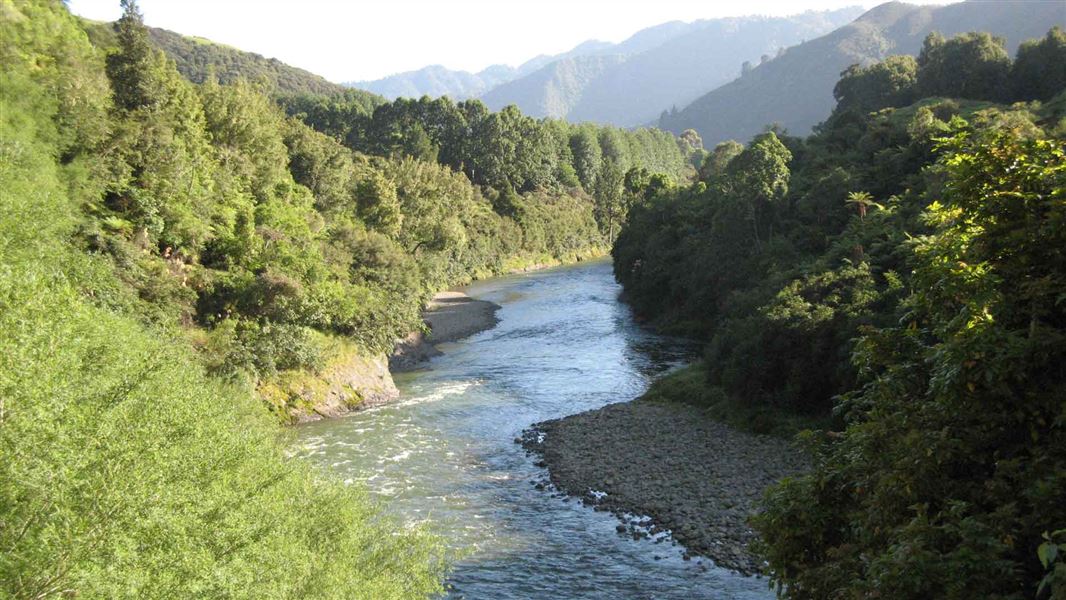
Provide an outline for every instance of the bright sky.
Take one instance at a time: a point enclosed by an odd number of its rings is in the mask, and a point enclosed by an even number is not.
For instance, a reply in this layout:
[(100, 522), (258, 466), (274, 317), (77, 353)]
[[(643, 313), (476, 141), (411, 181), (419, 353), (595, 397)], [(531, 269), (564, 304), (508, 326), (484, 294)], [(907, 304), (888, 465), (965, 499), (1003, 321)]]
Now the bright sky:
[[(203, 37), (307, 69), (336, 82), (372, 79), (437, 63), (449, 68), (476, 71), (496, 63), (517, 65), (539, 54), (561, 53), (588, 39), (617, 42), (646, 27), (673, 20), (682, 21), (753, 14), (787, 15), (808, 10), (822, 10), (854, 5), (874, 6), (870, 0), (747, 0), (741, 3), (704, 0), (232, 0), (139, 0), (147, 25)], [(121, 13), (118, 0), (68, 0), (72, 12), (96, 20), (115, 20)]]

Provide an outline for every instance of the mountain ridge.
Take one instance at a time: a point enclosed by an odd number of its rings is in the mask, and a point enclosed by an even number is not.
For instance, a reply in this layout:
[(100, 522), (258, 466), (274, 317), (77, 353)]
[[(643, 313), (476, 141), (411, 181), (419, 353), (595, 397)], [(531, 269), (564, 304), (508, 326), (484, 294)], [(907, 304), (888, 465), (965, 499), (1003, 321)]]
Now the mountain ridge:
[(698, 98), (678, 112), (662, 115), (657, 125), (678, 134), (688, 128), (697, 130), (708, 145), (729, 139), (746, 140), (775, 122), (794, 135), (804, 135), (829, 115), (835, 103), (832, 92), (841, 72), (852, 64), (868, 64), (894, 54), (917, 55), (927, 34), (935, 30), (947, 36), (970, 31), (985, 31), (1006, 38), (1008, 50), (1012, 55), (1024, 40), (1043, 36), (1053, 25), (1066, 23), (1066, 11), (1057, 3), (964, 2), (940, 6), (920, 6), (891, 1), (872, 8), (851, 23), (817, 38), (789, 48), (785, 52)]
[[(792, 44), (806, 37), (816, 36), (850, 21), (862, 11), (858, 6), (831, 11), (808, 11), (785, 17), (750, 16), (665, 22), (642, 29), (617, 44), (588, 40), (561, 54), (537, 56), (517, 66), (493, 65), (475, 73), (432, 65), (370, 81), (345, 83), (393, 99), (398, 97), (449, 96), (456, 100), (478, 97), (497, 108), (513, 102), (528, 113), (556, 117), (568, 116), (558, 111), (581, 108), (577, 120), (592, 120), (626, 126), (635, 126), (653, 119), (672, 103), (684, 103), (733, 77), (744, 61)], [(724, 60), (725, 66), (717, 69), (709, 79), (699, 69), (697, 54), (705, 51), (713, 56), (728, 51), (729, 41), (691, 43), (691, 36), (727, 35), (744, 24), (783, 23), (798, 21), (798, 32), (792, 35), (771, 36), (738, 60), (733, 57)], [(654, 109), (631, 110), (632, 105), (648, 104), (639, 97), (628, 99), (624, 108), (616, 108), (606, 117), (599, 115), (595, 105), (614, 101), (619, 96), (617, 85), (649, 78), (648, 89), (667, 93), (666, 98), (653, 98)], [(649, 69), (668, 68), (673, 76), (655, 78), (644, 72), (634, 78), (632, 69), (619, 69), (623, 64), (651, 53)], [(657, 50), (686, 38), (690, 40), (686, 47), (683, 41), (678, 52), (690, 51), (691, 55), (655, 57)], [(680, 94), (668, 94), (670, 86), (684, 80), (686, 70), (697, 75)], [(622, 56), (607, 68), (595, 71), (603, 62), (588, 57)], [(586, 99), (583, 90), (568, 89), (568, 84), (583, 80), (582, 88), (591, 86), (592, 94)], [(604, 89), (595, 88), (595, 80), (613, 71), (619, 70), (618, 76), (606, 79)], [(510, 85), (526, 77), (533, 79), (519, 84)], [(552, 65), (565, 59), (572, 62)], [(588, 77), (593, 70), (598, 77)]]

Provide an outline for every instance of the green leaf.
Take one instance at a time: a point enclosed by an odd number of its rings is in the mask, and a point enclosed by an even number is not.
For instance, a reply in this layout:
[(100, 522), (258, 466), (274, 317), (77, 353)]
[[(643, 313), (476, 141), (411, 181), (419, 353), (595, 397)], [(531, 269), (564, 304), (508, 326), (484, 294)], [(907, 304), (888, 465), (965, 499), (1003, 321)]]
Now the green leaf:
[(1045, 542), (1038, 547), (1037, 553), (1040, 560), (1045, 569), (1049, 568), (1051, 564), (1055, 561), (1058, 555), (1058, 545), (1050, 542)]

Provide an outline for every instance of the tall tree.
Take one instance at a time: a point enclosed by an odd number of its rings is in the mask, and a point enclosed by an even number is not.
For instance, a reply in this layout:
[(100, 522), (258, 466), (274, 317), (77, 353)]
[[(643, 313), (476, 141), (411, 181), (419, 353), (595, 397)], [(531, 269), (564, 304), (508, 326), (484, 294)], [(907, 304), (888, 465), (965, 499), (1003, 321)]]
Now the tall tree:
[(1047, 100), (1066, 90), (1066, 33), (1060, 26), (1054, 26), (1043, 39), (1026, 41), (1019, 48), (1011, 72), (1011, 80), (1015, 100)]
[(598, 139), (594, 133), (587, 127), (581, 127), (571, 136), (570, 146), (573, 157), (573, 166), (584, 189), (589, 192), (593, 191), (596, 177), (600, 169), (602, 154)]
[(698, 172), (699, 179), (708, 184), (712, 182), (723, 173), (731, 161), (744, 150), (744, 146), (740, 143), (734, 140), (727, 140), (716, 145), (712, 152), (705, 157)]
[(833, 91), (838, 111), (852, 109), (867, 112), (887, 107), (895, 107), (906, 106), (915, 100), (918, 70), (918, 64), (914, 57), (907, 55), (896, 55), (869, 66), (853, 65), (843, 72)]
[(134, 110), (161, 101), (157, 84), (153, 80), (153, 69), (155, 61), (155, 52), (148, 38), (148, 33), (136, 0), (120, 0), (124, 15), (114, 24), (118, 42), (118, 50), (107, 57), (107, 71), (112, 85), (114, 101), (118, 107), (128, 110)]
[(926, 38), (918, 59), (918, 87), (922, 96), (957, 97), (980, 100), (1007, 100), (1009, 95), (1008, 78), (1011, 66), (1010, 57), (1005, 48), (1005, 39), (984, 32), (966, 33), (947, 39), (934, 32)]
[(775, 206), (787, 193), (790, 174), (788, 164), (793, 156), (773, 131), (756, 136), (750, 145), (729, 162), (719, 183), (720, 190), (734, 202), (744, 206), (745, 219), (750, 221), (753, 238), (756, 245), (760, 244), (764, 235), (772, 236)]

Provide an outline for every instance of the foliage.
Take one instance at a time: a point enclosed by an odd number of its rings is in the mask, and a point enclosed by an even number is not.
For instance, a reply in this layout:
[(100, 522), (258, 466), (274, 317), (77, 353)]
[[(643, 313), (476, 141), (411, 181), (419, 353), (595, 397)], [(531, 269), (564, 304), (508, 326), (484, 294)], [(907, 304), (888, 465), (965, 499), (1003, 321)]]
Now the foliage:
[(854, 355), (865, 382), (841, 404), (849, 425), (837, 442), (819, 445), (815, 472), (776, 488), (768, 497), (768, 512), (757, 520), (776, 579), (794, 598), (861, 597), (874, 592), (895, 597), (1032, 598), (1047, 566), (1036, 560), (1042, 534), (1066, 521), (1060, 500), (1066, 493), (1063, 397), (1066, 392), (1066, 320), (1062, 222), (1066, 217), (1066, 155), (1060, 141), (1020, 139), (1008, 132), (960, 132), (950, 141), (942, 163), (949, 177), (942, 202), (932, 203), (926, 216), (935, 232), (915, 241), (915, 285), (905, 302), (908, 312), (900, 325), (867, 331)]
[[(647, 397), (697, 403), (716, 417), (755, 431), (789, 432), (789, 422), (838, 430), (803, 434), (815, 457), (813, 472), (771, 488), (757, 522), (769, 568), (782, 596), (794, 598), (1024, 598), (1061, 592), (1051, 537), (1066, 521), (1059, 498), (1066, 497), (1062, 397), (1066, 397), (1063, 230), (1066, 166), (1056, 101), (1036, 102), (1039, 87), (1018, 98), (1004, 85), (1019, 71), (1003, 61), (1000, 41), (976, 33), (953, 40), (930, 39), (916, 73), (884, 85), (906, 60), (850, 70), (842, 75), (839, 106), (806, 140), (767, 132), (744, 148), (730, 143), (708, 156), (699, 181), (635, 206), (613, 249), (616, 274), (633, 309), (659, 327), (702, 335), (709, 341), (703, 361), (654, 385)], [(938, 94), (971, 99), (917, 98), (925, 81)], [(1055, 48), (1056, 32), (1026, 48)], [(988, 101), (997, 97), (1024, 101), (1009, 107)]]
[(1011, 68), (1011, 58), (1004, 47), (1005, 40), (983, 32), (962, 34), (947, 40), (935, 32), (926, 37), (918, 59), (917, 87), (922, 96), (948, 96), (987, 100), (1007, 100), (1008, 80)]
[[(98, 181), (108, 179), (108, 127), (141, 117), (142, 105), (108, 111), (108, 89), (101, 82), (104, 62), (60, 3), (28, 0), (0, 5), (0, 57), (4, 66), (0, 97), (0, 371), (0, 585), (0, 595), (17, 598), (86, 597), (318, 597), (409, 598), (439, 593), (443, 564), (439, 543), (419, 530), (408, 530), (384, 517), (362, 491), (324, 477), (304, 463), (288, 459), (274, 421), (248, 390), (207, 376), (177, 328), (145, 324), (140, 307), (160, 302), (174, 315), (173, 299), (147, 297), (127, 280), (157, 264), (164, 268), (153, 276), (183, 289), (182, 269), (145, 247), (130, 247), (137, 233), (120, 211), (106, 212), (88, 192), (105, 193)], [(258, 334), (240, 337), (256, 346), (271, 340), (274, 350), (252, 352), (257, 361), (273, 356), (276, 368), (313, 361), (297, 342), (307, 334), (283, 325), (247, 323)], [(158, 62), (152, 58), (139, 64), (149, 69), (141, 98), (155, 98)], [(152, 109), (161, 121), (172, 117), (172, 98)], [(203, 130), (175, 128), (175, 136), (200, 136)], [(142, 185), (152, 174), (139, 173), (126, 190)], [(112, 251), (84, 251), (86, 242)], [(88, 160), (92, 150), (104, 155), (104, 161)]]
[(910, 105), (916, 98), (916, 87), (918, 80), (918, 63), (915, 58), (908, 55), (895, 55), (866, 67), (857, 64), (851, 66), (843, 72), (833, 91), (837, 104), (838, 110), (851, 108), (865, 112), (869, 112), (888, 107), (898, 107)]
[(1020, 100), (1024, 99), (1049, 100), (1066, 89), (1066, 31), (1056, 25), (1048, 33), (1046, 37), (1040, 40), (1031, 40), (1024, 43), (1019, 47), (1016, 58), (1012, 66), (1010, 78), (1012, 82), (1014, 98)]
[[(447, 98), (398, 99), (377, 107), (370, 116), (362, 116), (339, 102), (305, 96), (282, 100), (288, 113), (299, 117), (316, 129), (333, 137), (356, 151), (374, 155), (401, 158), (405, 156), (428, 162), (436, 161), (466, 175), (472, 183), (491, 188), (500, 194), (510, 188), (522, 194), (543, 188), (559, 194), (580, 185), (586, 193), (594, 193), (597, 177), (603, 168), (620, 169), (623, 174), (632, 167), (642, 167), (680, 179), (688, 173), (687, 156), (673, 136), (661, 131), (644, 129), (632, 131), (588, 124), (574, 125), (548, 119), (538, 121), (524, 115), (513, 105), (493, 114), (478, 99), (455, 103)], [(612, 160), (615, 166), (603, 167)]]

